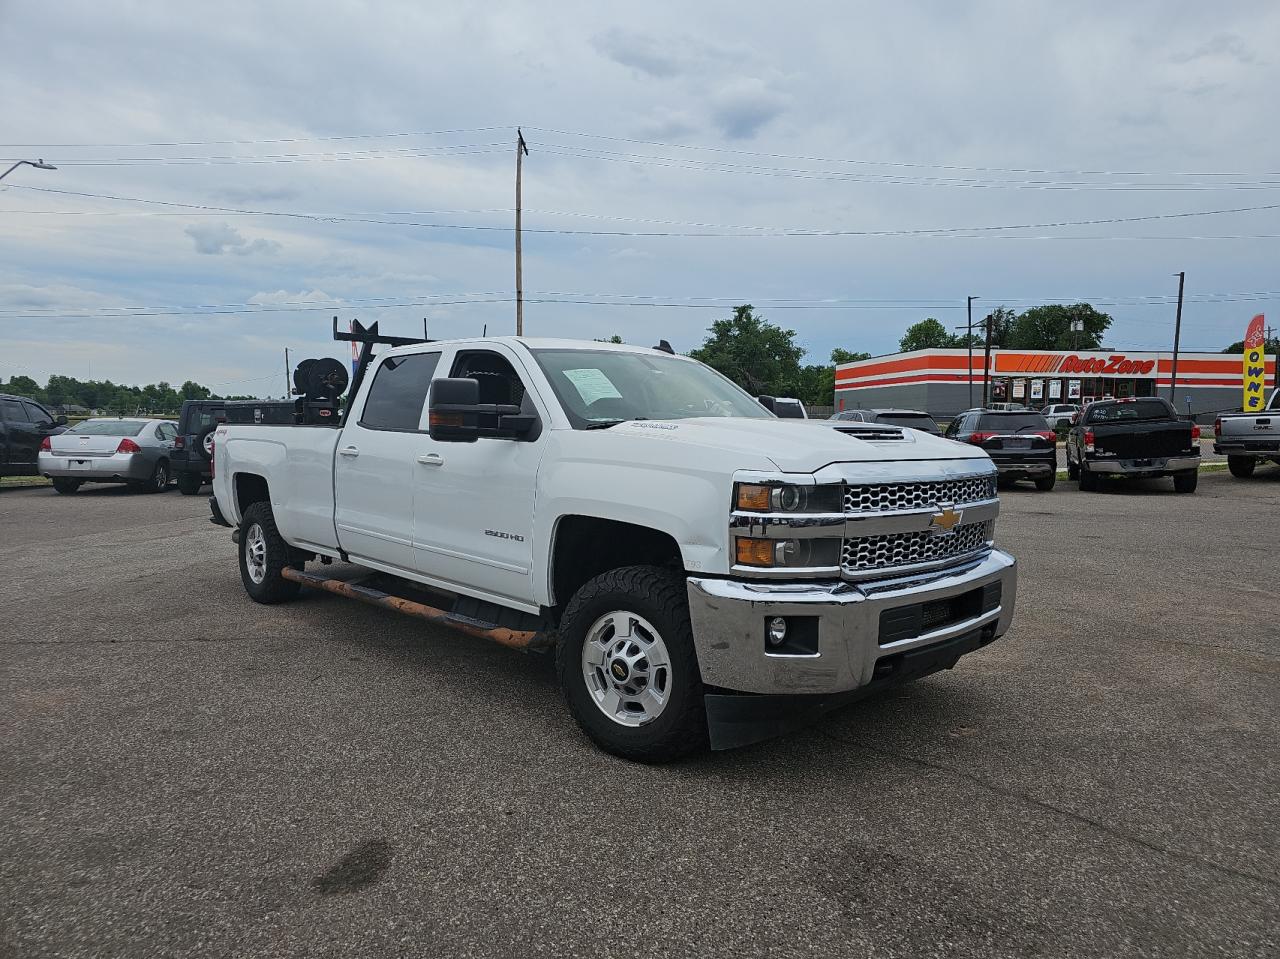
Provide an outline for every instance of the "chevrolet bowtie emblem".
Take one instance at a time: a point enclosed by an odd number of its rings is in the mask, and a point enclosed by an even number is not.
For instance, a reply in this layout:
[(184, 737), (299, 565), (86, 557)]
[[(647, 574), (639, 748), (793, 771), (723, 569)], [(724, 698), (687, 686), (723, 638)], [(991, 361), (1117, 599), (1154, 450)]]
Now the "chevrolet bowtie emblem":
[(963, 515), (963, 510), (956, 510), (950, 507), (945, 507), (932, 516), (930, 528), (934, 533), (949, 533), (961, 522)]

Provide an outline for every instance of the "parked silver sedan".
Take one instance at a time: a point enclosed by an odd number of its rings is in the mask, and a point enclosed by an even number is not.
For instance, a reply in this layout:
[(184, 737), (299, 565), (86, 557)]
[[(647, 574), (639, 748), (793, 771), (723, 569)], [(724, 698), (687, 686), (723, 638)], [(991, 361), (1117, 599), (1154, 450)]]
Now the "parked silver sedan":
[(64, 433), (44, 439), (38, 458), (39, 474), (52, 479), (55, 491), (65, 494), (74, 493), (85, 482), (123, 483), (140, 492), (161, 492), (168, 488), (171, 478), (170, 457), (177, 435), (175, 423), (167, 420), (143, 418), (93, 418), (71, 427)]

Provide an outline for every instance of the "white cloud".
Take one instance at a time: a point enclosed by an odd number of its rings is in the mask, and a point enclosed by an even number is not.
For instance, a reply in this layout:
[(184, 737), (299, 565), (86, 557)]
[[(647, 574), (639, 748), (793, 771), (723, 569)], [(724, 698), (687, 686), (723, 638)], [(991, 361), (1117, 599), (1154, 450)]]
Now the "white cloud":
[(242, 235), (239, 230), (225, 223), (202, 223), (189, 226), (183, 231), (194, 241), (196, 253), (211, 255), (230, 253), (237, 255), (252, 255), (262, 253), (275, 253), (280, 251), (282, 245), (275, 241), (259, 238), (251, 241)]

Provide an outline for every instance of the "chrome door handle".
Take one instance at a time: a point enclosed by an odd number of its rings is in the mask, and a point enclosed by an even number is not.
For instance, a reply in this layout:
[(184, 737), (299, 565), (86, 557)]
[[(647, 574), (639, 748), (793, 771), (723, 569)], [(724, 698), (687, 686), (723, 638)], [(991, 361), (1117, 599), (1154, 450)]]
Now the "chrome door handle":
[(442, 466), (444, 463), (443, 457), (437, 453), (428, 453), (417, 456), (417, 463), (427, 466)]
[(342, 448), (337, 451), (340, 456), (352, 458), (359, 456), (359, 450), (353, 446), (347, 446), (349, 447)]

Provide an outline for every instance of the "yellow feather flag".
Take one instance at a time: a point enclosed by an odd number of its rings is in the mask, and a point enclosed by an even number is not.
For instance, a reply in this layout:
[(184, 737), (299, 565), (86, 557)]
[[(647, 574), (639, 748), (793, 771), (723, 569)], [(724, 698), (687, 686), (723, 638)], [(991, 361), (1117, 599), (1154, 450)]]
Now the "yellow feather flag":
[(1259, 411), (1264, 408), (1266, 359), (1264, 328), (1264, 316), (1260, 314), (1254, 317), (1248, 327), (1244, 341), (1243, 364), (1243, 411), (1248, 412)]

